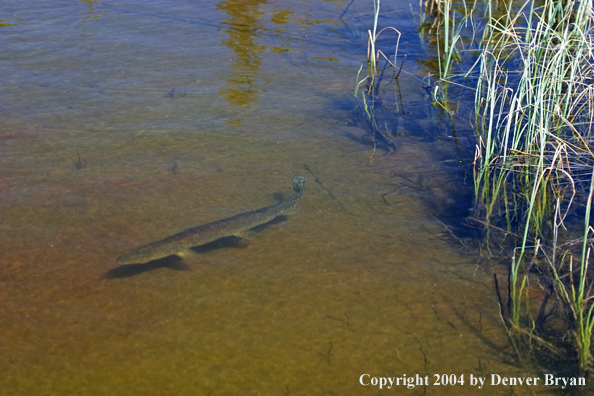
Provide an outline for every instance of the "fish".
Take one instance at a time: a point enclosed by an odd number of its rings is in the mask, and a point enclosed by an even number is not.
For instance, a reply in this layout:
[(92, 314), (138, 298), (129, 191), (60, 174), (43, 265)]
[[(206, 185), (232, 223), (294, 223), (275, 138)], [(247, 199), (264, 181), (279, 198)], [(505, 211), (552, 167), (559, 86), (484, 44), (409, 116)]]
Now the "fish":
[(233, 236), (244, 237), (250, 234), (253, 228), (266, 223), (281, 215), (289, 215), (297, 213), (299, 209), (299, 203), (303, 193), (305, 182), (304, 176), (298, 174), (292, 178), (294, 193), (284, 200), (272, 205), (202, 225), (192, 227), (161, 240), (138, 247), (132, 252), (121, 256), (116, 259), (116, 264), (122, 265), (136, 263), (140, 264), (177, 254), (180, 258), (193, 258), (198, 254), (190, 249), (216, 240), (224, 237)]

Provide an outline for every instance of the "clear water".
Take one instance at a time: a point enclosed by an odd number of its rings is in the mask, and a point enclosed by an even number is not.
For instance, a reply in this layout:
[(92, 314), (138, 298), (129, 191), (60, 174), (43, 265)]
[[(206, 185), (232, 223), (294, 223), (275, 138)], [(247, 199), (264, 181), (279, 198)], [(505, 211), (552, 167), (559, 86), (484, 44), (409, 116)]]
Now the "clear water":
[[(471, 204), (472, 188), (458, 163), (461, 143), (439, 130), (429, 115), (432, 110), (421, 81), (425, 72), (408, 59), (398, 85), (403, 115), (396, 119), (398, 145), (392, 153), (380, 148), (371, 158), (366, 130), (356, 115), (353, 93), (357, 71), (366, 58), (366, 30), (372, 26), (372, 3), (363, 1), (61, 1), (1, 1), (0, 122), (0, 393), (4, 395), (352, 395), (387, 392), (358, 384), (361, 373), (382, 376), (457, 374), (524, 376), (533, 374), (518, 368), (501, 323), (490, 277), (477, 264), (477, 258), (460, 244), (437, 219), (460, 222)], [(248, 242), (231, 238), (200, 248), (200, 261), (188, 262), (173, 258), (151, 263), (119, 266), (113, 260), (137, 246), (160, 239), (190, 227), (269, 205), (291, 192), (291, 176), (300, 174), (307, 178), (300, 213), (274, 222)], [(401, 49), (413, 59), (423, 51), (409, 3), (403, 1), (386, 6), (380, 23), (402, 28)], [(406, 394), (477, 394), (468, 385), (456, 387), (417, 387)], [(530, 393), (531, 388), (498, 386), (481, 389), (483, 395)]]

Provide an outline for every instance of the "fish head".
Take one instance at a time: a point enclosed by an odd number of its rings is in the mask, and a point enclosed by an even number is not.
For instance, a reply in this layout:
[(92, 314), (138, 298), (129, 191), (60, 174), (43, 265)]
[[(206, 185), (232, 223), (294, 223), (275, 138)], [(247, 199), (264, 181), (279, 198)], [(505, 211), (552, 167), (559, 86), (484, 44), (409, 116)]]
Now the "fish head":
[(305, 177), (301, 175), (297, 175), (293, 177), (293, 186), (294, 190), (296, 193), (300, 193), (303, 192), (305, 181)]

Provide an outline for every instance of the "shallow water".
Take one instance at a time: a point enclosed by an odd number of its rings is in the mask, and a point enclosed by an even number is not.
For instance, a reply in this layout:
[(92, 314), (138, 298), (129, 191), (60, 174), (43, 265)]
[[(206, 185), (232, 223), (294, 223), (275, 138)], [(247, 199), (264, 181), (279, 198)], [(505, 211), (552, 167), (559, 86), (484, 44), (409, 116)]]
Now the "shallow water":
[[(397, 149), (370, 151), (364, 128), (353, 119), (355, 76), (366, 55), (366, 29), (372, 25), (372, 3), (360, 1), (149, 1), (118, 3), (99, 0), (83, 2), (0, 2), (6, 20), (1, 25), (3, 56), (0, 69), (0, 185), (2, 254), (0, 258), (0, 393), (8, 395), (222, 395), (375, 394), (387, 391), (359, 385), (359, 377), (445, 374), (527, 376), (534, 374), (514, 365), (515, 358), (501, 324), (491, 279), (478, 265), (472, 252), (464, 248), (439, 220), (460, 222), (471, 203), (472, 186), (465, 183), (457, 139), (436, 132), (417, 65), (410, 61), (398, 82), (405, 116), (399, 118)], [(231, 237), (197, 249), (201, 260), (189, 263), (175, 258), (119, 267), (113, 260), (132, 249), (191, 227), (269, 205), (291, 193), (291, 176), (302, 173), (307, 181), (299, 214), (276, 220), (248, 242)], [(386, 7), (382, 23), (402, 26), (401, 46), (413, 59), (420, 51), (408, 2)], [(476, 394), (469, 384), (455, 387), (419, 386), (406, 394)], [(521, 394), (550, 389), (492, 386), (481, 389), (482, 394)]]

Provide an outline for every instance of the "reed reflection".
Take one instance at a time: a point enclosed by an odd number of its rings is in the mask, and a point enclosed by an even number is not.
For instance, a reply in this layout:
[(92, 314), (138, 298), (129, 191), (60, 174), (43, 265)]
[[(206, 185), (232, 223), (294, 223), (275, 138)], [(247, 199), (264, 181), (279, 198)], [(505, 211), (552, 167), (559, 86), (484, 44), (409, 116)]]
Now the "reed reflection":
[[(105, 14), (98, 14), (94, 9), (94, 4), (98, 2), (100, 0), (79, 0), (79, 1), (87, 4), (87, 6), (89, 14), (85, 16), (81, 22), (84, 24), (88, 24), (90, 21), (98, 19), (100, 15), (105, 16), (107, 15)], [(87, 31), (83, 31), (84, 34)]]
[(231, 105), (248, 106), (258, 99), (258, 87), (256, 75), (260, 70), (261, 60), (258, 55), (265, 51), (266, 46), (259, 44), (257, 38), (263, 36), (256, 32), (264, 26), (262, 20), (267, 13), (260, 7), (266, 4), (268, 0), (226, 0), (218, 3), (217, 8), (228, 16), (224, 18), (226, 23), (228, 39), (223, 40), (223, 44), (233, 51), (234, 55), (231, 61), (233, 72), (225, 78), (227, 83), (220, 93)]

